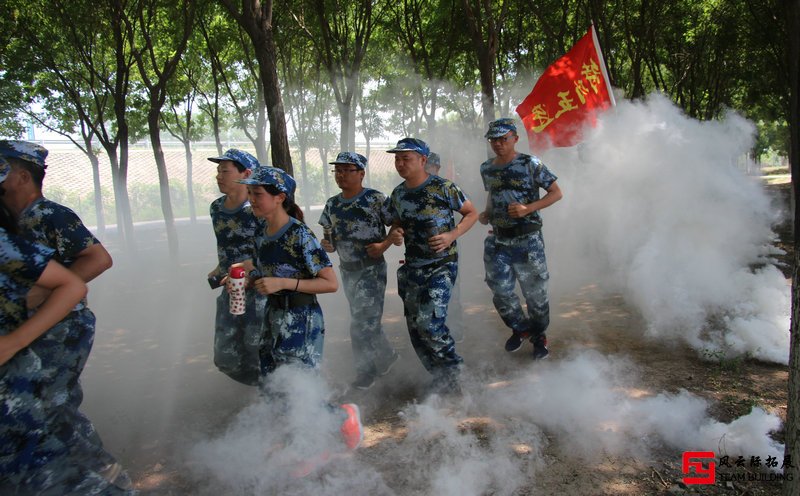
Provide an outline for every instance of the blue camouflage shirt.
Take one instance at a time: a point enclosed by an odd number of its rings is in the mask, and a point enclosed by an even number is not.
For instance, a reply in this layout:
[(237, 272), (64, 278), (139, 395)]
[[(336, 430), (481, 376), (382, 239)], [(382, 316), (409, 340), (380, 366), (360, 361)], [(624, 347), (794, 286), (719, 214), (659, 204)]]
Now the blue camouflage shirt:
[(519, 153), (510, 163), (499, 166), (492, 165), (492, 158), (481, 164), (480, 171), (485, 190), (489, 192), (492, 208), (490, 212), (490, 223), (493, 227), (508, 228), (531, 224), (541, 226), (542, 220), (539, 211), (533, 213), (520, 218), (511, 218), (507, 211), (509, 205), (514, 202), (527, 204), (539, 199), (539, 189), (547, 189), (558, 179), (538, 158), (525, 154)]
[(256, 256), (254, 261), (256, 266), (257, 277), (278, 277), (304, 279), (314, 278), (324, 267), (333, 267), (328, 256), (311, 230), (303, 223), (291, 217), (290, 221), (274, 235), (269, 237), (266, 233), (256, 239)]
[(459, 211), (467, 200), (466, 196), (456, 184), (438, 176), (430, 175), (423, 184), (415, 188), (407, 188), (403, 182), (395, 188), (385, 203), (385, 216), (392, 222), (398, 222), (404, 230), (404, 238), (406, 263), (412, 266), (421, 266), (445, 257), (456, 254), (456, 243), (439, 253), (435, 253), (428, 245), (428, 239), (433, 235), (452, 230), (455, 226), (453, 211)]
[(387, 217), (383, 206), (386, 199), (384, 194), (374, 189), (364, 188), (359, 194), (352, 198), (346, 199), (340, 194), (328, 199), (319, 220), (319, 224), (324, 227), (333, 226), (336, 249), (342, 262), (353, 262), (367, 259), (366, 245), (381, 241), (386, 237), (385, 225), (392, 222)]
[(56, 250), (54, 258), (67, 268), (75, 261), (77, 254), (95, 244), (100, 243), (97, 239), (85, 226), (76, 213), (67, 207), (42, 197), (35, 200), (20, 213), (19, 220), (20, 235), (28, 239)]
[(3, 290), (0, 294), (0, 334), (5, 335), (9, 334), (13, 331), (27, 319), (28, 315), (25, 298), (28, 292), (35, 284), (54, 255), (54, 250), (13, 235), (0, 228), (0, 286)]
[(211, 203), (210, 208), (210, 215), (217, 242), (217, 251), (220, 273), (227, 273), (231, 265), (252, 258), (256, 245), (256, 237), (262, 234), (267, 226), (264, 220), (257, 217), (253, 214), (249, 201), (246, 201), (234, 209), (225, 209), (224, 202), (226, 197), (222, 196)]

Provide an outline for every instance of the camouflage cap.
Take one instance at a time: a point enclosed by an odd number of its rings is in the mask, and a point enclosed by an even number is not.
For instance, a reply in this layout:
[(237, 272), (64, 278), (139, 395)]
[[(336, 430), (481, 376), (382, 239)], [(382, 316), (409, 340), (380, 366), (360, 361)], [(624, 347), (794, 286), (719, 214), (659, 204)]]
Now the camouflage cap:
[(7, 159), (14, 158), (24, 160), (44, 169), (48, 168), (45, 161), (48, 154), (48, 150), (40, 145), (31, 142), (18, 140), (0, 140), (0, 157)]
[(430, 152), (428, 156), (427, 165), (438, 168), (441, 166), (441, 162), (439, 154), (434, 152)]
[(484, 136), (489, 139), (496, 138), (506, 135), (509, 131), (517, 132), (517, 128), (512, 118), (501, 118), (489, 123), (488, 131)]
[(249, 185), (273, 185), (280, 191), (284, 193), (293, 200), (296, 187), (296, 182), (293, 177), (281, 169), (269, 166), (261, 166), (256, 168), (250, 177), (237, 180), (238, 183)]
[(398, 141), (396, 147), (386, 152), (391, 153), (410, 151), (416, 152), (428, 158), (430, 151), (428, 146), (423, 140), (407, 137)]
[(246, 169), (250, 170), (254, 170), (261, 165), (255, 157), (247, 152), (233, 148), (228, 150), (221, 156), (208, 158), (208, 160), (217, 163), (224, 161), (230, 161), (238, 163)]
[(349, 164), (356, 165), (359, 169), (364, 170), (367, 165), (367, 158), (360, 154), (352, 152), (340, 152), (337, 156), (335, 160), (328, 163), (332, 165), (339, 164)]

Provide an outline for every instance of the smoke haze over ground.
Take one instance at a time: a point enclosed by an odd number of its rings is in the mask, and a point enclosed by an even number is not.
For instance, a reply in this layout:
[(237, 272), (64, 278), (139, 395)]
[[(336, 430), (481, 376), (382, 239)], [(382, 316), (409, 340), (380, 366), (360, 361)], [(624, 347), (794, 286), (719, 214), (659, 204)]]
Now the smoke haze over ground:
[[(769, 435), (780, 427), (779, 417), (762, 409), (723, 422), (711, 416), (712, 401), (684, 388), (695, 383), (690, 379), (663, 387), (642, 369), (648, 362), (664, 361), (663, 369), (685, 366), (686, 343), (700, 356), (721, 350), (785, 364), (788, 347), (788, 286), (768, 257), (775, 209), (757, 179), (745, 175), (733, 162), (748, 149), (753, 128), (737, 115), (715, 124), (690, 121), (661, 96), (642, 103), (621, 103), (579, 149), (550, 151), (542, 157), (558, 176), (565, 198), (544, 213), (552, 296), (551, 359), (533, 364), (528, 349), (510, 355), (502, 349), (508, 333), (494, 310), (483, 277), (482, 242), (488, 228), (478, 225), (460, 241), (460, 278), (466, 340), (456, 348), (465, 358), (464, 397), (444, 398), (424, 394), (429, 379), (409, 344), (394, 274), (403, 249), (386, 252), (390, 269), (384, 323), (389, 339), (402, 356), (396, 368), (365, 394), (345, 391), (353, 376), (346, 301), (342, 293), (320, 296), (327, 326), (323, 364), (320, 374), (284, 370), (275, 376), (278, 387), (291, 392), (286, 403), (267, 400), (253, 389), (235, 383), (213, 368), (214, 292), (209, 291), (204, 275), (216, 264), (213, 234), (209, 223), (181, 226), (181, 262), (168, 265), (162, 230), (140, 229), (142, 255), (133, 261), (114, 250), (116, 266), (91, 284), (90, 303), (98, 318), (97, 341), (84, 377), (85, 409), (109, 447), (132, 472), (144, 494), (235, 494), (476, 495), (620, 493), (591, 479), (587, 486), (577, 482), (579, 469), (609, 457), (635, 457), (645, 468), (689, 450), (708, 450), (723, 454), (782, 458), (783, 447)], [(477, 135), (464, 144), (451, 139), (437, 147), (446, 162), (450, 156), (479, 210), (485, 201), (476, 171), (485, 154), (485, 141)], [(363, 448), (352, 454), (339, 454), (338, 415), (325, 403), (358, 402), (368, 431)], [(296, 460), (331, 452), (330, 461), (307, 478), (291, 477)], [(306, 220), (316, 231), (319, 212), (310, 212)]]

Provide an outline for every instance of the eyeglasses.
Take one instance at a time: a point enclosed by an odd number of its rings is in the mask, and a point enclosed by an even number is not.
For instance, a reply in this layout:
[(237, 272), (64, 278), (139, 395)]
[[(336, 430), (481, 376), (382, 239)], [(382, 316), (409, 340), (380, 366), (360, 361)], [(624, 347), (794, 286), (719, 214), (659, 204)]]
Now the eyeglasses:
[(358, 170), (361, 170), (356, 168), (353, 168), (349, 169), (331, 169), (330, 173), (335, 174), (343, 174), (360, 171)]
[(498, 142), (504, 143), (508, 141), (514, 137), (512, 136), (500, 136), (502, 137), (490, 138), (486, 139), (491, 143)]

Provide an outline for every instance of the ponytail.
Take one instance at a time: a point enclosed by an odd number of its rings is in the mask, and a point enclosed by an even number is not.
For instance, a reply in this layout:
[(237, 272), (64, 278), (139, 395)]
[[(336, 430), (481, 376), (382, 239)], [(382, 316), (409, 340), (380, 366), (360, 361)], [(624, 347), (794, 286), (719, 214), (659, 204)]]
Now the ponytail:
[(294, 201), (287, 196), (287, 197), (283, 204), (284, 208), (291, 217), (293, 217), (299, 221), (304, 223), (304, 215), (302, 210)]
[(278, 189), (273, 184), (263, 185), (262, 186), (269, 194), (276, 196), (283, 193), (285, 195), (285, 199), (282, 204), (284, 209), (288, 215), (304, 223), (304, 215), (301, 208), (295, 203), (293, 198)]

